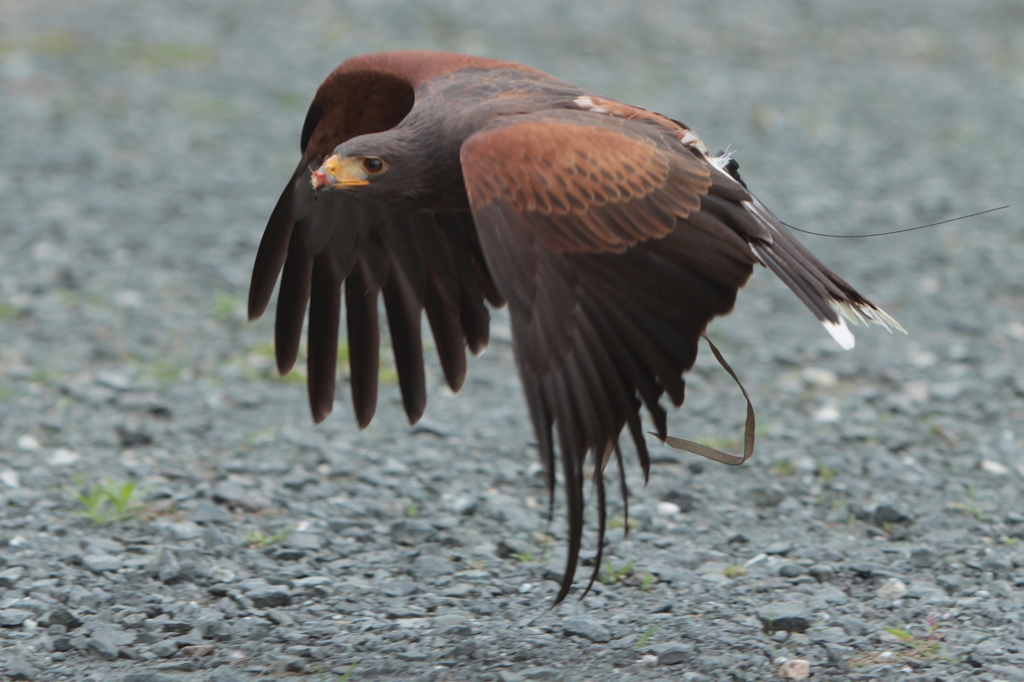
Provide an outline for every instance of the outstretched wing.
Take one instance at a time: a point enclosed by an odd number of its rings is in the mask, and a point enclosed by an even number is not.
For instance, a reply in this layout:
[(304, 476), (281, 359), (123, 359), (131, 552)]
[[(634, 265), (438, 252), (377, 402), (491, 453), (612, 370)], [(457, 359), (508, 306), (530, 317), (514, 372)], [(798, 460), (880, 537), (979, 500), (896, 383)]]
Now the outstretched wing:
[(613, 450), (619, 459), (618, 437), (627, 425), (646, 477), (650, 462), (639, 417), (640, 404), (646, 406), (662, 439), (666, 436), (666, 414), (658, 399), (665, 392), (677, 407), (684, 401), (683, 373), (695, 363), (698, 341), (712, 317), (728, 313), (757, 262), (772, 267), (827, 325), (839, 326), (837, 310), (851, 309), (867, 315), (880, 312), (810, 255), (746, 190), (723, 160), (709, 158), (677, 125), (592, 111), (564, 110), (508, 118), (470, 137), (461, 148), (461, 160), (471, 207), (485, 255), (499, 291), (509, 302), (514, 349), (549, 486), (553, 495), (556, 435), (565, 479), (569, 528), (568, 562), (558, 602), (567, 594), (576, 568), (583, 526), (583, 473), (588, 451), (594, 454), (594, 483), (598, 494), (599, 564), (604, 531), (603, 467)]
[[(556, 430), (565, 480), (570, 537), (568, 561), (559, 601), (567, 594), (577, 562), (583, 524), (583, 470), (588, 451), (595, 454), (594, 482), (603, 501), (602, 462), (627, 424), (646, 476), (650, 465), (639, 415), (640, 401), (647, 407), (661, 436), (666, 434), (666, 414), (658, 400), (664, 391), (678, 407), (685, 397), (682, 373), (694, 365), (699, 337), (712, 317), (730, 312), (738, 289), (747, 281), (757, 260), (734, 221), (700, 210), (702, 201), (717, 180), (715, 169), (650, 125), (579, 112), (554, 112), (546, 116), (524, 116), (521, 120), (477, 133), (462, 146), (461, 158), (471, 206), (487, 261), (500, 292), (509, 301), (514, 349), (552, 495), (555, 475), (552, 429)], [(604, 511), (600, 503), (598, 511), (603, 537)]]
[(349, 348), (352, 397), (359, 426), (366, 427), (376, 408), (380, 337), (378, 298), (383, 293), (400, 387), (409, 419), (416, 423), (426, 406), (426, 392), (421, 339), (421, 316), (426, 310), (446, 379), (453, 391), (461, 388), (466, 372), (465, 347), (478, 354), (488, 343), (489, 315), (483, 301), (501, 304), (484, 261), (470, 212), (407, 214), (374, 206), (341, 193), (313, 194), (309, 174), (338, 145), (355, 136), (382, 131), (397, 125), (413, 106), (417, 84), (428, 77), (474, 64), (471, 57), (417, 53), (386, 53), (353, 59), (339, 67), (320, 87), (308, 113), (302, 132), (302, 158), (269, 219), (254, 265), (249, 296), (249, 319), (257, 319), (265, 311), (280, 274), (275, 330), (277, 364), (280, 372), (288, 373), (297, 359), (304, 318), (309, 307), (308, 348), (308, 393), (314, 421), (320, 422), (333, 410), (338, 334), (343, 284)]

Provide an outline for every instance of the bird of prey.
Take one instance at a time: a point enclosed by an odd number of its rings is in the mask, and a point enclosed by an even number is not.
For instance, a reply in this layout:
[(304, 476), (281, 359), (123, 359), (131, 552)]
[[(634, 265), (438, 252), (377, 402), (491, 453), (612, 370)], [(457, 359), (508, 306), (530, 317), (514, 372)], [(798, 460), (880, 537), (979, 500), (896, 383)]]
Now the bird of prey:
[(287, 374), (295, 363), (308, 306), (308, 394), (314, 422), (323, 421), (334, 405), (338, 335), (344, 298), (353, 407), (360, 428), (374, 417), (378, 388), (380, 332), (377, 300), (383, 299), (405, 411), (414, 424), (427, 404), (420, 321), (425, 310), (448, 387), (458, 392), (467, 372), (466, 348), (479, 355), (490, 339), (488, 305), (509, 307), (513, 350), (552, 500), (555, 486), (556, 443), (564, 478), (569, 536), (567, 564), (557, 603), (567, 595), (575, 573), (583, 526), (585, 464), (593, 456), (601, 550), (605, 527), (603, 468), (614, 450), (623, 475), (619, 436), (627, 428), (646, 478), (650, 465), (639, 409), (645, 407), (661, 440), (667, 437), (662, 393), (678, 408), (684, 400), (684, 372), (694, 367), (698, 341), (712, 317), (727, 314), (756, 264), (766, 266), (785, 282), (844, 349), (855, 343), (846, 321), (900, 326), (809, 253), (743, 183), (730, 154), (713, 154), (686, 124), (610, 99), (515, 63), (448, 53), (400, 51), (352, 57), (334, 70), (318, 88), (301, 132), (301, 158), (268, 221), (255, 261), (248, 303), (249, 319), (263, 315), (280, 275), (275, 332), (277, 368)]

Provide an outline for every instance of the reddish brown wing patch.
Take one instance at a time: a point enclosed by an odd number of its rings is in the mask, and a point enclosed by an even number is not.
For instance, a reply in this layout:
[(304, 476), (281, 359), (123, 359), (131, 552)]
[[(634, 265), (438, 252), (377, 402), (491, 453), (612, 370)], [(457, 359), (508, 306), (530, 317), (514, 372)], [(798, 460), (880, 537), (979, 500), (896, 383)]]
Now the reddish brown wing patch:
[(338, 145), (355, 136), (388, 130), (398, 124), (412, 108), (414, 101), (414, 88), (406, 81), (394, 75), (370, 71), (332, 73), (320, 88), (308, 112), (302, 135), (302, 150), (307, 157), (319, 161)]
[(467, 188), (473, 205), (484, 205), (494, 198), (504, 198), (517, 211), (559, 216), (585, 213), (590, 207), (623, 202), (643, 196), (664, 185), (668, 175), (669, 160), (650, 142), (633, 139), (600, 127), (535, 121), (500, 128), (477, 135), (467, 142), (463, 164), (465, 174), (470, 180)]
[(318, 160), (326, 155), (338, 145), (355, 136), (383, 131), (396, 126), (413, 106), (416, 88), (425, 81), (437, 76), (471, 68), (510, 69), (533, 73), (540, 72), (515, 63), (457, 54), (409, 50), (360, 55), (346, 60), (327, 77), (318, 89), (306, 118), (300, 147), (306, 156)]
[(676, 220), (697, 209), (709, 183), (708, 170), (690, 158), (660, 149), (655, 141), (632, 136), (605, 127), (552, 120), (531, 120), (484, 131), (471, 137), (463, 146), (461, 158), (470, 204), (476, 210), (498, 200), (522, 216), (549, 248), (557, 252), (619, 252), (640, 241), (665, 237), (673, 228)]

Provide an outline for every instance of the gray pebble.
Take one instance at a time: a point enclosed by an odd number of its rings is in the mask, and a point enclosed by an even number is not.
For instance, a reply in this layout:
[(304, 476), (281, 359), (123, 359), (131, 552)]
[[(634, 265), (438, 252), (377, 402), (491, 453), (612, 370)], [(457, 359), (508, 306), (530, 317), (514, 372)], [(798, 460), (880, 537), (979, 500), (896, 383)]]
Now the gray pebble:
[(25, 574), (25, 569), (20, 566), (16, 566), (0, 571), (0, 588), (11, 589), (17, 586)]
[(665, 494), (661, 500), (676, 504), (679, 508), (681, 513), (686, 513), (691, 512), (697, 509), (699, 505), (699, 498), (693, 494), (685, 491), (673, 490)]
[(220, 505), (216, 504), (209, 500), (204, 499), (197, 502), (191, 517), (192, 522), (200, 524), (208, 524), (212, 523), (225, 524), (230, 523), (232, 519), (231, 513), (227, 509)]
[(934, 566), (938, 559), (938, 555), (933, 548), (925, 546), (912, 548), (910, 555), (911, 563), (915, 568), (928, 568)]
[(20, 627), (25, 621), (33, 616), (32, 612), (27, 610), (15, 608), (9, 608), (7, 609), (0, 609), (0, 626), (7, 627)]
[(850, 570), (859, 576), (864, 578), (879, 577), (889, 577), (894, 575), (893, 570), (888, 567), (879, 564), (871, 563), (854, 563), (849, 566)]
[(776, 602), (759, 608), (756, 614), (767, 632), (780, 630), (801, 633), (806, 631), (812, 624), (810, 611), (805, 605), (794, 602)]
[(120, 647), (131, 645), (137, 639), (133, 631), (127, 631), (117, 625), (102, 625), (94, 630), (90, 635), (90, 645), (102, 656), (108, 660), (116, 660), (119, 655)]
[(411, 581), (405, 580), (394, 580), (390, 581), (385, 581), (381, 586), (382, 593), (388, 596), (395, 597), (403, 597), (411, 595), (418, 591), (417, 585)]
[(870, 506), (866, 506), (852, 501), (847, 504), (847, 513), (851, 515), (859, 521), (867, 521), (873, 518), (874, 511), (874, 507)]
[(516, 538), (504, 538), (499, 540), (496, 546), (496, 555), (501, 558), (506, 559), (515, 555), (526, 556), (534, 555), (535, 550), (532, 544)]
[(953, 595), (960, 591), (962, 582), (960, 576), (954, 575), (938, 575), (936, 578), (936, 584), (945, 590), (948, 594)]
[(418, 545), (432, 541), (437, 534), (433, 526), (423, 521), (417, 520), (405, 519), (393, 523), (390, 528), (390, 536), (392, 541), (398, 544), (407, 545)]
[(912, 520), (909, 514), (894, 505), (888, 504), (879, 504), (875, 509), (873, 515), (874, 522), (878, 527), (883, 527), (887, 524), (906, 524)]
[(652, 647), (652, 651), (658, 658), (658, 665), (675, 665), (690, 661), (693, 657), (695, 652), (693, 646), (682, 642), (667, 642), (658, 644)]
[(985, 557), (981, 563), (981, 569), (999, 574), (1011, 572), (1014, 568), (1014, 563), (1008, 556), (998, 552), (993, 552)]
[(157, 671), (137, 671), (126, 674), (121, 680), (121, 682), (182, 682), (181, 678)]
[(302, 467), (295, 467), (281, 480), (281, 484), (287, 488), (298, 491), (307, 485), (317, 483), (319, 480), (317, 476), (311, 473)]
[(751, 501), (755, 506), (763, 508), (769, 508), (778, 507), (785, 498), (785, 493), (777, 488), (761, 486), (752, 488), (749, 492), (749, 496)]
[(908, 589), (906, 585), (901, 579), (888, 577), (876, 591), (877, 596), (886, 600), (893, 600), (901, 598), (907, 593)]
[(235, 601), (227, 597), (222, 597), (215, 605), (216, 609), (223, 613), (228, 618), (234, 618), (238, 616), (241, 610)]
[(217, 484), (213, 491), (213, 501), (225, 503), (234, 507), (238, 507), (248, 512), (259, 512), (271, 507), (272, 503), (259, 492), (247, 490), (236, 482), (229, 480)]
[(272, 608), (286, 606), (290, 605), (292, 600), (289, 589), (284, 586), (268, 586), (247, 592), (247, 597), (252, 600), (255, 607), (260, 608)]
[(181, 542), (196, 539), (202, 536), (203, 532), (203, 528), (193, 521), (171, 521), (164, 519), (159, 519), (153, 524), (170, 540)]
[(82, 558), (82, 565), (89, 570), (95, 573), (100, 573), (110, 571), (117, 571), (123, 566), (121, 558), (103, 554), (105, 555), (88, 555)]
[(302, 672), (306, 669), (307, 665), (306, 661), (300, 657), (288, 655), (279, 655), (272, 666), (272, 670), (279, 672)]
[(834, 569), (830, 564), (824, 563), (811, 565), (807, 572), (819, 582), (831, 582), (837, 577)]
[(46, 622), (52, 625), (60, 625), (64, 627), (66, 632), (76, 629), (83, 624), (78, 617), (66, 608), (61, 607), (53, 610), (46, 617)]
[(443, 557), (429, 555), (423, 556), (421, 555), (416, 558), (412, 569), (413, 575), (420, 580), (436, 578), (442, 576), (452, 574), (455, 570), (455, 564), (451, 561)]
[(608, 643), (611, 639), (611, 633), (607, 628), (594, 619), (586, 618), (567, 618), (563, 624), (565, 635), (572, 635), (582, 637), (596, 643)]
[(149, 648), (152, 653), (162, 658), (167, 658), (172, 656), (178, 652), (179, 647), (175, 641), (169, 639), (156, 642), (150, 645)]
[(764, 551), (765, 554), (770, 555), (777, 555), (784, 556), (793, 550), (793, 546), (791, 542), (783, 541), (775, 542), (769, 545)]
[(86, 546), (86, 554), (119, 554), (126, 551), (126, 546), (122, 543), (111, 538), (100, 536), (91, 536), (83, 539)]
[(459, 515), (468, 516), (475, 514), (479, 506), (479, 499), (474, 496), (456, 496), (447, 501), (447, 507), (451, 512)]
[(794, 563), (790, 563), (786, 562), (779, 569), (778, 574), (783, 577), (792, 578), (808, 574), (808, 570), (804, 567)]
[(317, 533), (305, 532), (293, 532), (288, 534), (283, 542), (283, 546), (295, 549), (307, 551), (314, 551), (320, 548), (324, 543), (323, 536)]
[(449, 657), (455, 659), (464, 659), (469, 657), (476, 652), (478, 646), (476, 642), (473, 638), (469, 637), (464, 639), (447, 652)]
[(232, 670), (227, 666), (222, 666), (219, 668), (215, 668), (207, 679), (207, 682), (244, 682), (241, 676)]
[(12, 655), (6, 664), (7, 674), (10, 680), (23, 681), (31, 681), (39, 679), (39, 670), (36, 668), (23, 657), (19, 655)]
[(249, 592), (262, 589), (270, 586), (269, 582), (263, 578), (248, 578), (238, 582), (237, 587), (245, 592)]
[(244, 682), (243, 678), (229, 666), (225, 665), (216, 668), (211, 672), (207, 679), (207, 682)]
[(268, 609), (266, 612), (266, 617), (274, 623), (283, 626), (294, 626), (296, 623), (294, 619), (286, 612), (279, 609)]
[(197, 564), (191, 560), (178, 560), (174, 552), (165, 549), (161, 551), (154, 561), (150, 566), (150, 570), (162, 583), (171, 584), (191, 581), (197, 578), (199, 573)]

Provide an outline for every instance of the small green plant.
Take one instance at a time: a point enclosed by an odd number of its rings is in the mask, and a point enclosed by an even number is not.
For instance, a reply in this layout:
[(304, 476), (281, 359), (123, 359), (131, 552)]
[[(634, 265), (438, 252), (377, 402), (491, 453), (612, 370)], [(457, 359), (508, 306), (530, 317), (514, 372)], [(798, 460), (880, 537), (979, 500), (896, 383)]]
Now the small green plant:
[(940, 654), (940, 645), (943, 635), (938, 632), (939, 625), (933, 616), (929, 616), (926, 622), (927, 635), (923, 637), (916, 636), (900, 628), (884, 627), (886, 631), (898, 638), (901, 642), (912, 648), (917, 655), (922, 658), (937, 658)]
[(252, 549), (261, 549), (285, 539), (291, 527), (286, 527), (272, 535), (268, 536), (259, 529), (246, 532), (246, 537)]
[(658, 627), (657, 625), (652, 625), (647, 629), (637, 642), (635, 646), (636, 649), (640, 649), (645, 646), (650, 639), (653, 634), (657, 631)]
[(11, 305), (4, 303), (0, 303), (0, 320), (4, 320), (13, 318), (19, 314), (18, 309)]
[(639, 587), (643, 592), (649, 589), (653, 584), (655, 580), (654, 576), (650, 571), (645, 571)]
[(629, 560), (625, 565), (620, 568), (616, 569), (610, 560), (602, 563), (602, 575), (600, 579), (603, 584), (614, 584), (622, 581), (633, 573), (634, 560)]
[[(626, 527), (626, 520), (620, 516), (609, 518), (607, 524), (609, 529), (621, 529)], [(628, 519), (628, 525), (630, 529), (635, 529), (639, 528), (639, 522), (635, 519)]]
[(390, 359), (385, 360), (384, 356), (382, 356), (379, 371), (379, 383), (381, 384), (388, 385), (397, 383), (398, 379), (398, 374)]
[(355, 668), (358, 662), (353, 662), (342, 676), (338, 678), (337, 682), (346, 682), (350, 679)]
[(136, 367), (140, 374), (142, 374), (162, 386), (169, 386), (179, 380), (182, 375), (182, 371), (188, 367), (187, 362), (179, 359), (177, 360), (165, 358), (160, 358), (152, 362), (137, 361)]
[(110, 479), (105, 479), (102, 483), (96, 484), (82, 491), (71, 492), (83, 507), (78, 513), (99, 525), (105, 525), (135, 517), (144, 506), (133, 498), (136, 488), (135, 481), (116, 482)]
[(776, 460), (770, 470), (779, 476), (786, 477), (793, 476), (796, 472), (796, 468), (794, 464), (787, 460)]
[(819, 462), (818, 465), (817, 474), (823, 483), (827, 483), (834, 479), (837, 474), (837, 470), (824, 464), (823, 462)]
[(41, 384), (45, 386), (52, 385), (55, 381), (55, 376), (42, 364), (36, 366), (32, 375), (31, 381)]
[(723, 575), (730, 579), (745, 576), (747, 573), (747, 568), (742, 564), (732, 563), (727, 565), (722, 569)]
[(951, 504), (952, 507), (960, 509), (973, 516), (980, 521), (985, 521), (985, 516), (978, 503), (976, 490), (974, 484), (967, 485), (968, 502), (955, 502)]
[(236, 320), (236, 310), (240, 310), (241, 299), (226, 293), (221, 292), (216, 294), (214, 304), (214, 316), (220, 323), (228, 323)]
[(867, 652), (850, 661), (850, 666), (856, 668), (883, 662), (892, 664), (903, 663), (913, 660), (919, 661), (926, 660), (952, 660), (943, 653), (942, 646), (943, 635), (939, 630), (940, 625), (933, 614), (926, 619), (925, 628), (927, 634), (920, 636), (913, 634), (902, 628), (890, 627), (884, 627), (885, 631), (892, 635), (908, 649), (903, 651)]
[(528, 552), (520, 552), (512, 553), (508, 556), (513, 559), (522, 563), (535, 561), (535, 557), (532, 553), (527, 551)]
[(404, 511), (404, 515), (409, 518), (414, 517), (418, 515), (419, 511), (415, 504), (410, 504), (405, 507)]

